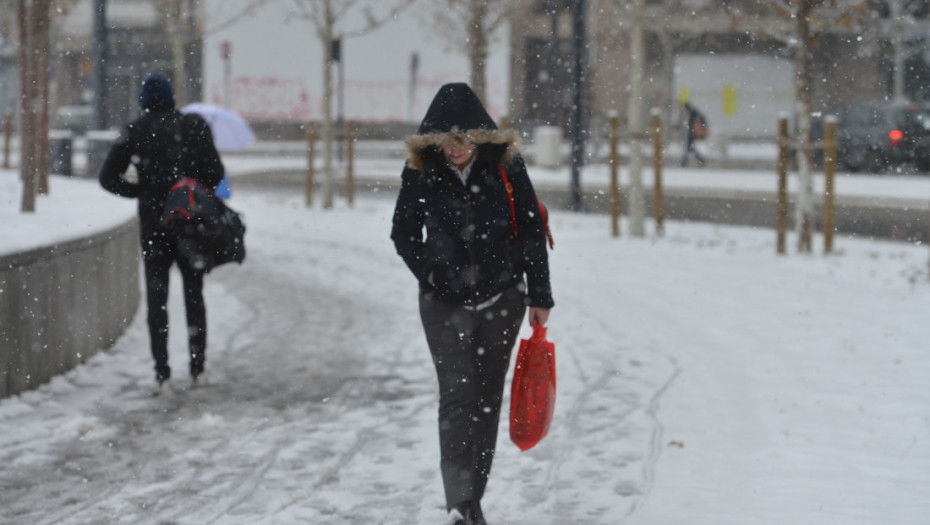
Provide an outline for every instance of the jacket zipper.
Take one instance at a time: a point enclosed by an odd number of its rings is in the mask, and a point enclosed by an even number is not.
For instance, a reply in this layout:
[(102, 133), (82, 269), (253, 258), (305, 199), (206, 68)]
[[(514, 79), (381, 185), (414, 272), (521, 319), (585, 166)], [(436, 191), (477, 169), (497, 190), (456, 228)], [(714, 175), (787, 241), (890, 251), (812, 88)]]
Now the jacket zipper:
[[(472, 238), (474, 233), (471, 227), (471, 209), (472, 205), (471, 200), (471, 196), (465, 191), (466, 207), (466, 220), (465, 225), (467, 236), (466, 242), (467, 246), (470, 264), (471, 265), (470, 272), (474, 272), (476, 267), (476, 263), (474, 255), (474, 248)], [(472, 306), (477, 306), (477, 292), (475, 282), (476, 274), (472, 273), (469, 285), (472, 297)]]

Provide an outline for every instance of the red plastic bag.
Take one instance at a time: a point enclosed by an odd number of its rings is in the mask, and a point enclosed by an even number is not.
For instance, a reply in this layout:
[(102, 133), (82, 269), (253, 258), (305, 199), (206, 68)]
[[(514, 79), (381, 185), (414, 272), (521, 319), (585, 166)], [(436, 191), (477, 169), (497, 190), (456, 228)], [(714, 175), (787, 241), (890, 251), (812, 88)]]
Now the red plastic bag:
[(524, 452), (536, 445), (547, 433), (553, 417), (556, 394), (556, 382), (555, 349), (554, 344), (546, 340), (546, 327), (534, 324), (532, 337), (521, 340), (513, 378), (511, 394), (510, 429), (511, 440)]

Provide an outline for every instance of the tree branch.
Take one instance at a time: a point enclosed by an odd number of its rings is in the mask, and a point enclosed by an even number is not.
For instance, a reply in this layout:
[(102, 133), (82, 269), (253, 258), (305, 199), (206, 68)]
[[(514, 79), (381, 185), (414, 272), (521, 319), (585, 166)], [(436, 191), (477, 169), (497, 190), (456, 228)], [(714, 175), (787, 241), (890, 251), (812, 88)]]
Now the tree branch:
[(260, 7), (270, 2), (272, 0), (250, 0), (250, 2), (236, 14), (212, 27), (204, 29), (204, 36), (206, 36), (223, 30), (236, 24), (245, 17), (250, 16)]

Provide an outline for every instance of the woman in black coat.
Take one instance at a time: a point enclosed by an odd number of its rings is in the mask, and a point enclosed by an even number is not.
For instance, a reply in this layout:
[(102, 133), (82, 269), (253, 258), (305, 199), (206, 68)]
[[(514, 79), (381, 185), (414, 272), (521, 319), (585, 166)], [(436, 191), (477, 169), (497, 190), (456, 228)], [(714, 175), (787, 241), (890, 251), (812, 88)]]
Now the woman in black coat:
[[(550, 287), (545, 230), (535, 193), (517, 148), (517, 132), (499, 130), (473, 91), (464, 83), (444, 85), (436, 95), (416, 135), (407, 140), (408, 160), (402, 175), (402, 186), (397, 200), (391, 236), (397, 250), (419, 283), (421, 318), (438, 377), (440, 392), (439, 421), (441, 464), (449, 520), (448, 524), (485, 524), (480, 502), (486, 487), (495, 450), (501, 404), (509, 362), (521, 322), (528, 307), (530, 324), (546, 325), (553, 302)], [(505, 179), (512, 185), (512, 208)]]

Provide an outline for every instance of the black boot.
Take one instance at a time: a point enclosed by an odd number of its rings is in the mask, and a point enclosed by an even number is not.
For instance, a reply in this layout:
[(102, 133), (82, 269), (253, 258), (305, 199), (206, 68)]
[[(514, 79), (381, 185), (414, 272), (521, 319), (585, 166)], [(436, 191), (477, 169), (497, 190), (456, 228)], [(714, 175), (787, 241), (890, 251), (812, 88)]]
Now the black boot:
[(166, 364), (162, 365), (156, 364), (155, 368), (156, 376), (156, 382), (161, 385), (171, 378), (171, 371), (170, 367)]
[(466, 520), (461, 512), (458, 508), (454, 508), (449, 511), (447, 521), (444, 522), (444, 525), (467, 525)]
[(203, 348), (192, 346), (190, 350), (190, 374), (193, 380), (197, 380), (204, 371), (205, 359), (205, 351)]
[(474, 501), (466, 510), (465, 516), (466, 524), (469, 525), (487, 525), (487, 521), (485, 519), (480, 505), (480, 501)]

